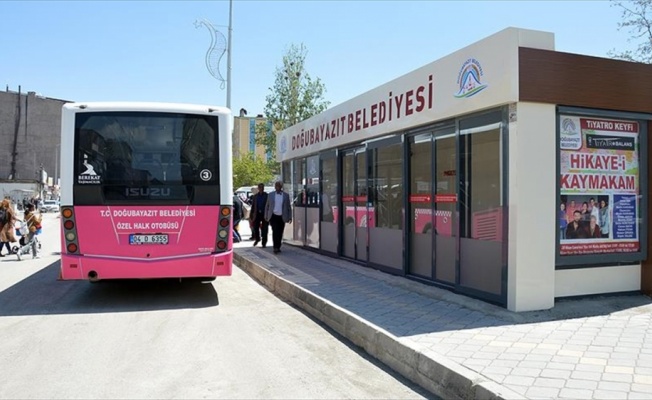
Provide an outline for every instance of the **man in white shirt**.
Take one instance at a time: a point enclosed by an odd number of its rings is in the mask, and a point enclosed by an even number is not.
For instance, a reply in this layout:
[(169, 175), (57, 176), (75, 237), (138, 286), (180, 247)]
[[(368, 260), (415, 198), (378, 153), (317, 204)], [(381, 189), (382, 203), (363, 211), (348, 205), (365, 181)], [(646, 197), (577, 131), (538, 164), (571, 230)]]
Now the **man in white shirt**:
[(275, 183), (275, 191), (268, 194), (267, 201), (265, 207), (265, 220), (269, 222), (272, 228), (273, 249), (274, 253), (279, 253), (282, 242), (284, 226), (292, 221), (292, 215), (289, 195), (283, 191), (283, 184), (280, 180)]

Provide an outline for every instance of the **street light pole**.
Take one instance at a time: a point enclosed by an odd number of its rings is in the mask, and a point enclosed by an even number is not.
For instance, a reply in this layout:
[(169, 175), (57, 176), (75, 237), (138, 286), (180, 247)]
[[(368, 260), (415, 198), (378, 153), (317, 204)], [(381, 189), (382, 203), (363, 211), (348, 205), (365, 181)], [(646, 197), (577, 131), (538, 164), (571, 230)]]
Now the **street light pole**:
[(55, 169), (53, 186), (57, 186), (58, 184), (58, 175), (59, 159), (60, 145), (59, 143), (56, 147), (55, 156)]
[[(229, 7), (229, 14), (228, 39), (208, 21), (204, 19), (195, 20), (195, 27), (198, 28), (203, 25), (207, 28), (211, 37), (211, 42), (205, 57), (206, 66), (210, 74), (215, 78), (221, 82), (220, 89), (224, 89), (225, 83), (227, 87), (226, 101), (226, 105), (230, 110), (231, 106), (231, 59), (232, 52), (231, 48), (232, 36), (232, 0), (230, 0)], [(227, 52), (227, 76), (225, 80), (219, 70), (219, 64), (225, 52)]]

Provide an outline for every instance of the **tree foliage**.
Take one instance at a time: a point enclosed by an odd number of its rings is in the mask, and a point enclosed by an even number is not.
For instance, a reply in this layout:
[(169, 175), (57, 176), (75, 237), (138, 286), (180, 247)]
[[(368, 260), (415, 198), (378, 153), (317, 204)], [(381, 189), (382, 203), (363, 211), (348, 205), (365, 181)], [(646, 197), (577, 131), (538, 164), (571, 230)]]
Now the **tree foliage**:
[(234, 188), (250, 185), (254, 186), (260, 183), (268, 183), (273, 179), (274, 175), (268, 163), (260, 157), (251, 152), (250, 152), (233, 159), (233, 182)]
[(618, 52), (614, 50), (609, 53), (611, 57), (623, 60), (652, 64), (652, 0), (639, 0), (619, 1), (613, 1), (613, 5), (621, 8), (623, 21), (618, 24), (618, 30), (625, 28), (628, 29), (632, 36), (628, 41), (636, 43), (636, 50), (626, 50)]
[(299, 45), (292, 44), (283, 57), (281, 67), (276, 66), (274, 85), (269, 88), (270, 92), (266, 97), (266, 105), (264, 109), (265, 117), (272, 121), (272, 131), (271, 135), (263, 125), (256, 128), (256, 143), (265, 146), (266, 150), (275, 156), (276, 152), (276, 134), (284, 129), (324, 111), (330, 103), (324, 100), (325, 86), (318, 77), (313, 79), (305, 70), (305, 65), (307, 50), (303, 44)]

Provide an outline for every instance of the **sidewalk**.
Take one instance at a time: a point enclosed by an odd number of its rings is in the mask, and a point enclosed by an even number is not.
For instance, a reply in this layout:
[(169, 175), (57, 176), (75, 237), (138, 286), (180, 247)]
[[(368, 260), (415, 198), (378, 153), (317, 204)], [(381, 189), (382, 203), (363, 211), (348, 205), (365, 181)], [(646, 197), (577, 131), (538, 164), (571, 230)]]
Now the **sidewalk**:
[(607, 296), (589, 299), (558, 301), (554, 309), (540, 312), (517, 313), (441, 289), (284, 244), (281, 254), (276, 255), (268, 248), (252, 247), (253, 242), (245, 241), (236, 245), (234, 263), (279, 296), (306, 311), (402, 375), (442, 398), (521, 399), (525, 398), (612, 399), (652, 399), (652, 298), (640, 295)]

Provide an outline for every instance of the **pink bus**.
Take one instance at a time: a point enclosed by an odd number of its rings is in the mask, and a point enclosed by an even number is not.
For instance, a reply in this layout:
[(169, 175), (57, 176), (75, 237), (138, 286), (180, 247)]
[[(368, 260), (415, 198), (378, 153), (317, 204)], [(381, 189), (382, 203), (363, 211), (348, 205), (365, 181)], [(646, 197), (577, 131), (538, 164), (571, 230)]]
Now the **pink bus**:
[(230, 276), (232, 271), (232, 175), (231, 112), (226, 108), (183, 104), (145, 103), (70, 103), (63, 106), (61, 141), (61, 280), (88, 280), (148, 278), (186, 278), (213, 280), (218, 276)]

